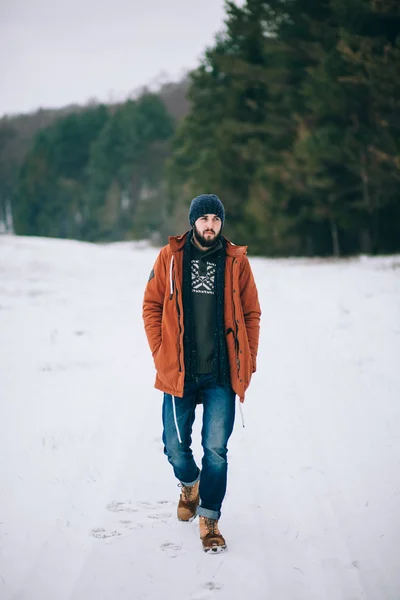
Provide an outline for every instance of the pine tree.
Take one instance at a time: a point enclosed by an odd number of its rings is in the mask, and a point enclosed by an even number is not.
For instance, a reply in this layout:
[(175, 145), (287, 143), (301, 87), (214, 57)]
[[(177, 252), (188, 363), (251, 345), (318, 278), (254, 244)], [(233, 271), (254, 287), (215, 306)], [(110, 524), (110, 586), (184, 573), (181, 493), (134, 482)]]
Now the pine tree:
[(108, 111), (103, 105), (65, 117), (39, 132), (34, 138), (32, 148), (22, 165), (19, 180), (18, 190), (14, 198), (15, 212), (14, 218), (15, 230), (17, 234), (57, 237), (81, 237), (81, 227), (83, 216), (83, 201), (86, 173), (91, 145), (98, 136), (108, 118)]
[[(174, 123), (161, 100), (154, 94), (145, 94), (136, 101), (130, 101), (118, 107), (92, 147), (88, 170), (89, 185), (86, 197), (85, 220), (85, 239), (120, 239), (135, 232), (143, 238), (160, 226), (160, 217), (164, 208), (156, 204), (163, 201), (164, 164), (169, 152), (168, 142), (174, 131)], [(141, 213), (147, 214), (150, 222), (146, 224), (142, 220), (137, 223), (138, 207), (143, 202)]]

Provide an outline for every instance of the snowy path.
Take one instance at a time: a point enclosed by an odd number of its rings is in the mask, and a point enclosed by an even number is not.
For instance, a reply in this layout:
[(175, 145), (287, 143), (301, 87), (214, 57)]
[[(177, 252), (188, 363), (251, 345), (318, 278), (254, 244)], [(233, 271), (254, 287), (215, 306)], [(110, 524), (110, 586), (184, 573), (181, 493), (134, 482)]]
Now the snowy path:
[[(400, 257), (334, 262), (253, 260), (263, 311), (262, 333), (258, 369), (244, 406), (245, 430), (238, 416), (230, 446), (230, 476), (221, 527), (230, 547), (227, 553), (211, 557), (201, 552), (197, 522), (182, 525), (175, 517), (178, 489), (161, 449), (161, 396), (153, 387), (154, 372), (141, 321), (142, 292), (157, 251), (123, 246), (99, 247), (71, 242), (2, 236), (0, 244), (0, 600), (213, 600), (266, 600), (400, 600), (400, 565), (398, 542), (400, 535)], [(198, 418), (195, 430), (195, 454), (200, 455)]]

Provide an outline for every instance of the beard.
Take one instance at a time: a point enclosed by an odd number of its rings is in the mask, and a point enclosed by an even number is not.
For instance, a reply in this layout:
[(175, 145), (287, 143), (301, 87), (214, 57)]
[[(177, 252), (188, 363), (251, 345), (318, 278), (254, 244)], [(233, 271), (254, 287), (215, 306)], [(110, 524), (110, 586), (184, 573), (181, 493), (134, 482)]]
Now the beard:
[(209, 238), (204, 237), (204, 235), (200, 233), (194, 224), (193, 229), (193, 233), (196, 240), (202, 247), (206, 248), (210, 248), (217, 244), (221, 237), (222, 233), (222, 228), (221, 228), (218, 234), (215, 234), (215, 230), (211, 229), (207, 231), (212, 231), (214, 232), (214, 236), (213, 236)]

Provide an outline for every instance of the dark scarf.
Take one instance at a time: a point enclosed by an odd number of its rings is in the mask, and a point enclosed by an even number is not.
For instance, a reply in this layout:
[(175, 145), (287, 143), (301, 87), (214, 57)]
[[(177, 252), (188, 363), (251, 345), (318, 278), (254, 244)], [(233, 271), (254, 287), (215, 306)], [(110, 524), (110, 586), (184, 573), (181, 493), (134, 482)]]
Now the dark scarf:
[[(222, 249), (216, 253), (215, 292), (216, 326), (214, 330), (214, 346), (213, 369), (214, 381), (220, 385), (230, 382), (230, 376), (225, 337), (224, 316), (224, 291), (225, 269), (226, 243), (225, 239), (221, 236)], [(191, 267), (191, 240), (193, 236), (193, 231), (190, 231), (185, 242), (183, 258), (183, 291), (184, 335), (184, 351), (185, 373), (186, 379), (191, 380), (195, 379), (196, 369), (196, 350), (192, 300)]]

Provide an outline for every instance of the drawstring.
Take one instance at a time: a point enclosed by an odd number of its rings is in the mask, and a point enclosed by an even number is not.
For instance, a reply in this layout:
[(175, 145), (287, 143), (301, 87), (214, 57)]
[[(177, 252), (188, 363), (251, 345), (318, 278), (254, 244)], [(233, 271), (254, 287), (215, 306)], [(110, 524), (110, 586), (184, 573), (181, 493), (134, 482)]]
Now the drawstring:
[(170, 299), (172, 299), (173, 295), (173, 281), (172, 274), (174, 258), (173, 254), (171, 259), (170, 266)]
[(179, 442), (180, 443), (182, 444), (182, 442), (179, 430), (176, 413), (175, 397), (173, 395), (172, 397), (173, 408), (174, 420), (176, 429)]
[[(176, 409), (175, 398), (176, 397), (172, 396), (173, 411), (176, 430), (179, 442), (180, 443), (182, 444), (182, 440), (181, 438), (177, 420)], [(172, 254), (170, 265), (170, 299), (172, 299), (173, 295), (173, 279), (172, 275), (173, 267), (174, 257)]]
[(242, 426), (243, 428), (245, 427), (244, 416), (242, 406), (242, 404), (239, 398), (239, 406), (241, 417), (242, 422)]

